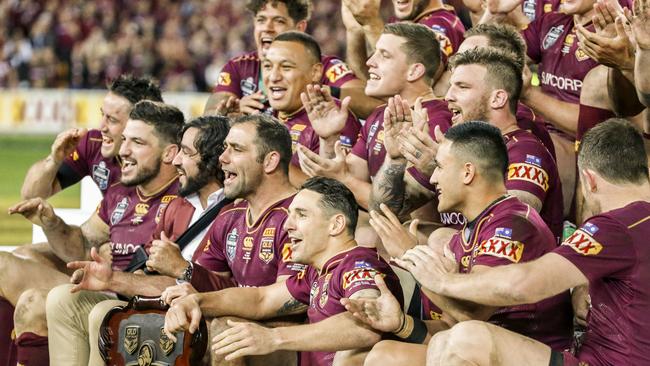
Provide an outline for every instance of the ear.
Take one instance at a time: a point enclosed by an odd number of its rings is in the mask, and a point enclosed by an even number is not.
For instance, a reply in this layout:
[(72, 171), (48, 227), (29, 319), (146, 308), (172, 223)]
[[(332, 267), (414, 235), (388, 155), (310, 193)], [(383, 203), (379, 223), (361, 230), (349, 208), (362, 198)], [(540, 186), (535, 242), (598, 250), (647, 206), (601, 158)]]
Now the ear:
[(509, 96), (507, 92), (505, 90), (501, 89), (497, 89), (492, 92), (491, 95), (490, 101), (490, 105), (492, 109), (500, 109), (507, 108), (508, 106), (509, 100)]
[(344, 215), (340, 213), (332, 216), (330, 219), (329, 235), (332, 236), (336, 236), (340, 235), (347, 230), (346, 225), (347, 227), (347, 221)]
[(408, 82), (414, 82), (418, 80), (424, 76), (426, 70), (424, 65), (420, 63), (415, 63), (411, 65), (410, 65), (407, 72), (407, 78), (406, 78)]
[(306, 20), (302, 20), (296, 23), (296, 30), (303, 32), (305, 32), (305, 31), (307, 27), (307, 22)]
[(171, 164), (178, 153), (179, 149), (178, 145), (174, 144), (170, 144), (165, 147), (163, 151), (162, 158), (162, 162), (166, 164)]
[(593, 170), (589, 169), (581, 169), (580, 174), (581, 172), (581, 183), (583, 190), (592, 193), (597, 191), (598, 187), (598, 176)]
[(264, 172), (268, 174), (270, 174), (274, 172), (279, 167), (280, 163), (280, 154), (276, 151), (271, 151), (265, 156), (263, 164)]
[(473, 163), (468, 162), (463, 165), (462, 173), (463, 171), (463, 184), (465, 185), (469, 185), (472, 183), (476, 176), (476, 167)]
[(311, 69), (311, 79), (312, 83), (320, 84), (320, 82), (323, 72), (323, 64), (319, 62), (319, 63), (313, 65)]

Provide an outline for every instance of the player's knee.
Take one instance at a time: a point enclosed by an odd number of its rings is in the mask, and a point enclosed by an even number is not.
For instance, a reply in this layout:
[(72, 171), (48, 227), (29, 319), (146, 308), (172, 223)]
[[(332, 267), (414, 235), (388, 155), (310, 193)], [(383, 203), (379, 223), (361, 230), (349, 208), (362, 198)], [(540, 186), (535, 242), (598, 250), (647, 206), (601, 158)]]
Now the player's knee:
[(72, 286), (71, 284), (66, 284), (55, 287), (48, 292), (46, 303), (46, 314), (59, 314), (66, 309), (69, 309), (73, 299), (73, 294), (70, 293)]
[(492, 335), (486, 323), (481, 321), (471, 320), (459, 323), (452, 327), (448, 334), (445, 345), (441, 354), (442, 364), (454, 364), (461, 360), (465, 362), (471, 362), (474, 364), (482, 364), (481, 360), (483, 359), (484, 355), (489, 354), (493, 344)]
[(43, 290), (28, 289), (20, 295), (16, 303), (14, 314), (14, 324), (17, 336), (26, 332), (30, 332), (44, 336), (47, 334), (47, 328), (45, 310), (45, 303), (47, 292)]
[(378, 342), (374, 345), (366, 357), (364, 363), (365, 366), (385, 364), (394, 364), (394, 356), (400, 352), (396, 349), (399, 343), (400, 342), (386, 340)]

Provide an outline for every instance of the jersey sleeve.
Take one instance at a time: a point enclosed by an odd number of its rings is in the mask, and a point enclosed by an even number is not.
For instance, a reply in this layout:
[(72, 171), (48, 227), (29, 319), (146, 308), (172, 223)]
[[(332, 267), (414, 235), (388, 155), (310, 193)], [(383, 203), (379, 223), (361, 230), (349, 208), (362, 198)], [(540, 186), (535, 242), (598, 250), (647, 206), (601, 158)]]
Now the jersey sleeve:
[(429, 134), (435, 141), (435, 127), (439, 126), (442, 132), (445, 133), (451, 126), (452, 113), (446, 108), (446, 103), (443, 104), (438, 104), (435, 108), (429, 107), (427, 109), (429, 121)]
[(636, 261), (635, 250), (632, 239), (626, 227), (613, 219), (605, 216), (595, 216), (587, 221), (558, 247), (553, 251), (570, 261), (591, 281), (604, 277), (623, 273), (632, 268)]
[(109, 210), (108, 203), (105, 196), (99, 204), (96, 210), (99, 218), (105, 223), (110, 226), (110, 221), (109, 219), (110, 215)]
[(225, 228), (223, 226), (223, 221), (227, 221), (217, 219), (210, 228), (208, 234), (206, 235), (207, 239), (203, 247), (203, 252), (197, 259), (197, 263), (212, 271), (219, 272), (230, 272), (230, 268), (224, 253), (223, 233), (225, 232)]
[(301, 303), (309, 305), (310, 303), (311, 284), (313, 281), (312, 268), (308, 267), (303, 271), (288, 278), (285, 283), (289, 292), (293, 298), (301, 302)]
[[(311, 151), (319, 155), (320, 141), (318, 136), (315, 132), (311, 126), (307, 126), (300, 134), (297, 142)], [(294, 144), (292, 142), (292, 153), (291, 164), (297, 167), (301, 167), (300, 166), (298, 155)]]
[(366, 120), (365, 125), (361, 128), (359, 136), (352, 148), (351, 153), (366, 161), (369, 159), (367, 145), (369, 137), (369, 132), (372, 124), (376, 117), (375, 112), (373, 112)]
[(542, 20), (546, 17), (543, 15), (538, 17), (533, 21), (526, 26), (521, 32), (522, 37), (523, 37), (526, 44), (527, 52), (527, 56), (535, 63), (541, 62), (542, 51), (541, 48), (541, 34)]
[(540, 257), (545, 251), (547, 246), (542, 245), (542, 238), (538, 237), (540, 233), (536, 229), (531, 222), (522, 217), (514, 216), (507, 216), (508, 218), (495, 221), (490, 223), (485, 229), (478, 246), (475, 250), (472, 261), (473, 265), (496, 266), (524, 262)]
[(518, 190), (528, 192), (532, 194), (542, 202), (544, 202), (549, 189), (549, 182), (550, 180), (549, 169), (553, 168), (553, 163), (551, 158), (541, 143), (538, 144), (526, 143), (525, 148), (510, 149), (508, 152), (509, 163), (506, 181), (505, 183), (508, 190)]
[(91, 133), (86, 133), (79, 142), (73, 152), (65, 158), (57, 173), (57, 178), (62, 188), (66, 188), (80, 181), (84, 177), (91, 174), (91, 164), (88, 159), (88, 151), (91, 135)]
[(213, 91), (215, 93), (224, 92), (228, 92), (233, 94), (240, 98), (242, 97), (242, 93), (240, 85), (241, 79), (238, 68), (235, 60), (230, 60), (222, 69), (219, 75), (217, 83)]
[(323, 68), (323, 76), (321, 80), (321, 84), (340, 88), (342, 86), (347, 82), (353, 80), (358, 79), (353, 72), (345, 62), (337, 58), (333, 57), (324, 63)]
[(346, 121), (346, 124), (340, 135), (340, 141), (342, 146), (349, 149), (353, 148), (356, 142), (359, 138), (360, 132), (362, 127), (357, 117), (350, 111), (348, 111), (348, 117)]

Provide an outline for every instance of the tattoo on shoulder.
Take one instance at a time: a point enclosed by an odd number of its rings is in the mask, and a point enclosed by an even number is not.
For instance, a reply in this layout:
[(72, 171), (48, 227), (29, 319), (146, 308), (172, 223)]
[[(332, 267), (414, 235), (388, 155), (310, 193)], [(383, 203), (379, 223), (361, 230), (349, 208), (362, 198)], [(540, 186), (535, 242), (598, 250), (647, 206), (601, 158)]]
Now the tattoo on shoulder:
[(285, 315), (301, 313), (307, 309), (307, 305), (295, 299), (290, 299), (281, 306), (276, 313), (277, 316), (281, 316)]

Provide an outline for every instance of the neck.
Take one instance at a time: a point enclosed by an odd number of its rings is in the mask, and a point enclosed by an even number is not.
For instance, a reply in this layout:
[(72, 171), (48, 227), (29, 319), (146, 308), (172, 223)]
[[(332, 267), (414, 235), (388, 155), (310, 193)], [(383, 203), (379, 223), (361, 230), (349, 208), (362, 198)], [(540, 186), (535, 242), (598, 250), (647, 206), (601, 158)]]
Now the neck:
[(645, 182), (644, 184), (640, 185), (633, 184), (617, 185), (605, 183), (604, 187), (601, 187), (602, 193), (598, 195), (600, 196), (600, 206), (601, 212), (607, 212), (624, 207), (634, 202), (641, 201), (650, 202), (650, 182)]
[(255, 190), (255, 191), (244, 197), (247, 201), (249, 206), (249, 212), (251, 216), (252, 222), (256, 221), (260, 214), (264, 212), (269, 207), (275, 203), (296, 193), (296, 191), (290, 183), (287, 176), (282, 173), (274, 173), (275, 176), (271, 175), (263, 177), (261, 182)]
[(518, 129), (517, 120), (515, 116), (507, 110), (498, 110), (492, 112), (489, 118), (489, 122), (500, 130), (503, 135)]
[(406, 88), (398, 94), (404, 99), (405, 99), (410, 106), (414, 105), (417, 98), (421, 97), (425, 100), (431, 99), (435, 98), (432, 88), (423, 83), (419, 82), (417, 84), (413, 84), (411, 88)]
[(501, 197), (507, 194), (507, 191), (504, 184), (502, 183), (497, 186), (491, 184), (476, 190), (467, 195), (467, 197), (472, 197), (472, 199), (466, 201), (460, 211), (466, 218), (468, 222), (475, 220), (479, 215), (495, 201)]
[(218, 182), (214, 181), (209, 183), (204, 186), (197, 192), (202, 208), (204, 209), (207, 207), (208, 201), (209, 196), (215, 192), (222, 188), (222, 187)]
[(325, 247), (327, 249), (319, 256), (315, 256), (313, 262), (308, 264), (320, 271), (318, 272), (322, 271), (326, 263), (335, 256), (341, 253), (349, 250), (356, 247), (357, 244), (354, 238), (349, 236), (345, 235), (345, 237), (331, 237), (331, 238)]
[(146, 196), (150, 196), (156, 194), (163, 188), (170, 184), (171, 181), (175, 179), (178, 175), (175, 168), (172, 166), (163, 165), (160, 170), (157, 176), (152, 179), (144, 184), (138, 185), (138, 188), (142, 194)]

